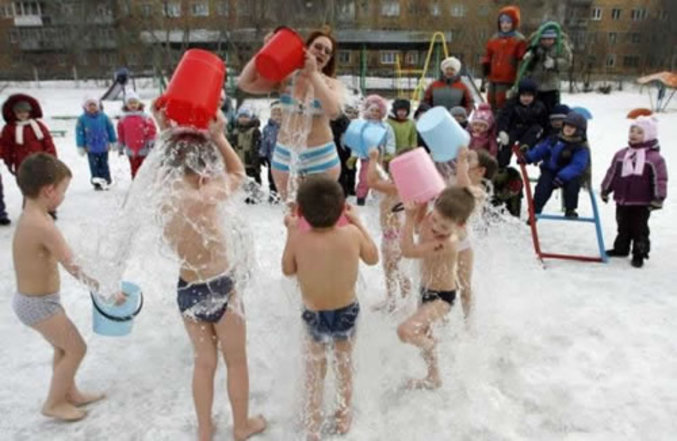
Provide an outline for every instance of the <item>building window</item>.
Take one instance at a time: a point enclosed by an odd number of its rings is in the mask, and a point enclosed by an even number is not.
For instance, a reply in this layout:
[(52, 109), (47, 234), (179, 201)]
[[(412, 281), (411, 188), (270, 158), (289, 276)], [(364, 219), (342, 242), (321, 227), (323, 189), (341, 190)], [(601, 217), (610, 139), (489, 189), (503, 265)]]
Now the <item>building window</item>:
[(631, 36), (631, 42), (634, 44), (639, 44), (641, 41), (641, 35), (638, 33), (632, 33)]
[(191, 12), (193, 16), (197, 16), (204, 17), (209, 16), (209, 5), (207, 2), (203, 1), (201, 2), (195, 2), (191, 4)]
[(354, 21), (355, 17), (355, 3), (352, 1), (348, 2), (343, 2), (338, 5), (338, 9), (337, 14), (339, 20), (346, 22)]
[(637, 8), (631, 10), (631, 18), (634, 22), (635, 21), (643, 20), (647, 18), (647, 10), (644, 8)]
[(464, 17), (466, 14), (466, 6), (463, 4), (453, 4), (451, 8), (451, 15), (454, 17)]
[(148, 3), (143, 3), (141, 6), (141, 15), (146, 18), (149, 18), (152, 14), (152, 5)]
[(251, 0), (239, 0), (237, 4), (237, 14), (240, 16), (251, 16), (252, 12), (251, 4), (252, 4)]
[(222, 16), (228, 16), (229, 14), (229, 2), (227, 1), (218, 1), (216, 4), (216, 11), (217, 15)]
[(594, 21), (600, 21), (602, 18), (602, 13), (603, 9), (599, 7), (594, 7), (596, 8), (592, 8), (591, 13), (591, 19)]
[(405, 64), (408, 65), (418, 65), (419, 61), (419, 55), (418, 51), (408, 51), (405, 55)]
[(619, 20), (621, 16), (621, 9), (617, 8), (613, 8), (611, 14), (612, 21), (613, 20)]
[(610, 45), (614, 45), (616, 43), (617, 39), (617, 33), (613, 32), (609, 32), (611, 33), (608, 33), (608, 40)]
[(660, 11), (659, 10), (658, 17), (659, 19), (663, 21), (667, 21), (669, 16), (668, 11), (664, 10)]
[(168, 2), (164, 4), (163, 9), (163, 15), (167, 17), (174, 18), (180, 17), (181, 15), (181, 3), (177, 2)]
[(394, 51), (380, 51), (380, 60), (381, 64), (387, 65), (391, 65), (395, 64), (396, 58), (396, 52)]
[(351, 62), (351, 51), (345, 50), (339, 50), (338, 53), (338, 62), (341, 64), (350, 64)]
[(396, 17), (400, 15), (400, 7), (399, 0), (387, 0), (381, 2), (381, 15), (388, 17)]
[(10, 5), (0, 5), (0, 18), (12, 18), (14, 14), (13, 4), (8, 4)]
[(609, 67), (614, 67), (615, 65), (615, 58), (616, 58), (614, 54), (608, 54), (606, 60), (606, 66)]
[(479, 7), (478, 14), (479, 16), (483, 16), (484, 17), (489, 15), (490, 11), (490, 7), (487, 5), (482, 5)]
[(19, 38), (19, 36), (16, 29), (11, 29), (10, 32), (10, 43), (14, 44), (18, 42)]
[(639, 67), (639, 56), (624, 56), (623, 59), (623, 67)]
[(101, 17), (112, 17), (113, 13), (112, 9), (109, 5), (105, 5), (102, 4), (98, 5), (96, 11), (98, 16)]
[(99, 64), (103, 66), (109, 66), (114, 64), (114, 58), (112, 54), (110, 53), (100, 53), (99, 56)]
[(17, 16), (36, 16), (36, 15), (40, 16), (41, 14), (40, 6), (39, 2), (14, 2), (14, 14)]
[(440, 6), (438, 2), (435, 2), (430, 4), (430, 13), (431, 15), (436, 17), (440, 16), (441, 12), (441, 10)]

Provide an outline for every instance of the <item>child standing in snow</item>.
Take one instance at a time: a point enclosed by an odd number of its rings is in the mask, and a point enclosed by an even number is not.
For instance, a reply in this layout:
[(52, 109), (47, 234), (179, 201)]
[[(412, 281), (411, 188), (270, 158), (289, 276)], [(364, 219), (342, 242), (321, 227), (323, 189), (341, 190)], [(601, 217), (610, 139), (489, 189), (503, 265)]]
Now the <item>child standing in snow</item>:
[(388, 117), (387, 122), (392, 128), (394, 132), (396, 147), (396, 152), (409, 148), (415, 148), (417, 145), (417, 132), (415, 122), (409, 118), (411, 105), (408, 99), (396, 99), (392, 105), (392, 114)]
[[(356, 285), (360, 260), (371, 266), (378, 263), (378, 249), (353, 208), (346, 206), (342, 187), (336, 182), (327, 176), (311, 176), (301, 182), (297, 195), (297, 215), (288, 215), (285, 219), (287, 238), (282, 259), (282, 272), (287, 276), (296, 275), (300, 284), (304, 310), (302, 318), (306, 325), (306, 404), (305, 427), (307, 434), (306, 441), (319, 441), (322, 422), (322, 399), (326, 369), (326, 351), (332, 346), (335, 356), (339, 402), (335, 415), (336, 431), (341, 434), (348, 433), (352, 420), (352, 350), (357, 318), (360, 309), (356, 294)], [(310, 231), (298, 231), (298, 216), (302, 216), (311, 226)], [(343, 213), (350, 224), (340, 227), (336, 226)]]
[(94, 98), (87, 98), (83, 104), (84, 112), (78, 119), (76, 126), (76, 141), (79, 153), (83, 156), (87, 153), (91, 176), (91, 182), (95, 190), (102, 190), (108, 187), (112, 182), (108, 162), (108, 153), (117, 139), (113, 125), (107, 115), (100, 110), (100, 106), (98, 100)]
[(496, 140), (494, 118), (490, 105), (483, 103), (472, 113), (469, 130), (470, 134), (470, 142), (468, 147), (472, 150), (484, 150), (494, 157), (498, 155), (498, 146)]
[[(75, 376), (86, 351), (86, 345), (78, 330), (66, 314), (60, 302), (60, 286), (58, 264), (62, 265), (70, 274), (94, 291), (98, 290), (98, 283), (83, 273), (82, 269), (75, 263), (72, 252), (48, 212), (57, 208), (64, 199), (66, 191), (71, 179), (71, 173), (67, 166), (53, 156), (43, 153), (35, 153), (24, 160), (17, 172), (17, 182), (26, 202), (15, 232), (13, 242), (13, 258), (17, 284), (17, 290), (12, 301), (13, 310), (21, 322), (40, 333), (54, 349), (53, 373), (47, 398), (42, 408), (42, 414), (59, 420), (74, 421), (84, 418), (86, 413), (82, 406), (103, 398), (103, 394), (84, 393), (75, 384)], [(116, 302), (125, 299), (116, 297)]]
[(245, 166), (246, 175), (254, 180), (256, 184), (250, 182), (244, 187), (247, 194), (246, 203), (252, 204), (259, 202), (260, 196), (260, 188), (258, 187), (261, 183), (260, 168), (260, 158), (259, 154), (261, 138), (260, 124), (259, 120), (250, 109), (242, 107), (238, 110), (236, 121), (233, 129), (229, 136), (231, 144)]
[(144, 112), (144, 106), (135, 92), (129, 91), (126, 95), (123, 110), (124, 114), (120, 119), (117, 126), (119, 148), (120, 154), (125, 153), (129, 159), (132, 179), (135, 177), (138, 170), (153, 146), (156, 136), (156, 126), (151, 116)]
[[(371, 95), (366, 98), (364, 106), (364, 117), (369, 123), (379, 125), (386, 129), (386, 136), (383, 144), (379, 146), (372, 146), (379, 149), (382, 156), (389, 155), (394, 155), (396, 147), (395, 135), (391, 126), (383, 122), (387, 114), (387, 107), (386, 102), (380, 95)], [(357, 205), (364, 205), (369, 191), (369, 187), (367, 181), (367, 175), (369, 163), (369, 158), (362, 158), (360, 162), (359, 181), (356, 189)]]
[(267, 167), (268, 171), (269, 193), (270, 191), (269, 202), (274, 202), (278, 200), (276, 195), (277, 191), (274, 180), (272, 176), (272, 169), (271, 164), (274, 148), (277, 142), (277, 138), (282, 118), (282, 109), (279, 101), (276, 101), (271, 104), (271, 113), (269, 121), (263, 129), (259, 152), (259, 156)]
[[(395, 183), (381, 176), (378, 169), (379, 151), (373, 148), (369, 153), (368, 175), (367, 176), (369, 187), (383, 194), (379, 207), (380, 211), (379, 219), (382, 232), (381, 248), (383, 268), (386, 282), (386, 299), (375, 306), (376, 310), (385, 309), (389, 312), (394, 311), (396, 304), (396, 292), (399, 286), (402, 297), (406, 297), (411, 289), (411, 280), (400, 268), (402, 257), (399, 240), (402, 223), (401, 218), (402, 206)], [(405, 153), (411, 149), (403, 149), (398, 153)]]
[(608, 202), (609, 194), (613, 192), (616, 203), (616, 217), (618, 232), (613, 249), (606, 251), (610, 257), (627, 257), (632, 243), (632, 265), (637, 268), (642, 267), (644, 259), (649, 257), (650, 245), (648, 221), (652, 210), (660, 210), (667, 195), (667, 169), (665, 161), (661, 155), (657, 134), (657, 121), (652, 117), (641, 116), (630, 126), (629, 145), (616, 153), (602, 183), (601, 194), (604, 202)]

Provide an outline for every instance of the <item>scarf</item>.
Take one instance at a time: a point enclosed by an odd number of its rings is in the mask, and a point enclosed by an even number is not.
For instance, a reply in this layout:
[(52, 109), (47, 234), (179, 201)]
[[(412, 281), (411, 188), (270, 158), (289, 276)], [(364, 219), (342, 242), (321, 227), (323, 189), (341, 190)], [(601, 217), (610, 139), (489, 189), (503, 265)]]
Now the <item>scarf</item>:
[(41, 140), (45, 137), (39, 125), (35, 119), (30, 119), (25, 121), (17, 121), (16, 124), (15, 137), (15, 141), (17, 145), (24, 145), (24, 126), (30, 125), (38, 140)]
[(627, 149), (623, 158), (623, 162), (621, 176), (626, 177), (634, 175), (642, 176), (646, 160), (646, 148), (631, 148)]

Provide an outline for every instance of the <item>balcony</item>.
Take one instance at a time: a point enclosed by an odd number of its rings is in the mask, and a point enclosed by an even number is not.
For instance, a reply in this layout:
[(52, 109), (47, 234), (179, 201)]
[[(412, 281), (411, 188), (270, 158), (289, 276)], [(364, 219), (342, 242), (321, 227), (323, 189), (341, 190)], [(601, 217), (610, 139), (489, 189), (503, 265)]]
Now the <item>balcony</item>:
[(19, 16), (14, 16), (14, 27), (30, 27), (43, 26), (43, 21), (41, 15), (23, 15)]

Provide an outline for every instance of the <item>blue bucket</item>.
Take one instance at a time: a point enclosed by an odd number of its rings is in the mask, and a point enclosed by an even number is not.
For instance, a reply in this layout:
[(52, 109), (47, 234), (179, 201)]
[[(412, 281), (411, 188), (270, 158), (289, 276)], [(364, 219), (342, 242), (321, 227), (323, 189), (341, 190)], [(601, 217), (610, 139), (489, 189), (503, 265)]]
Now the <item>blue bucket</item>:
[(350, 123), (343, 136), (343, 143), (347, 146), (360, 158), (364, 159), (368, 158), (368, 154), (369, 150), (385, 144), (385, 140), (387, 133), (387, 129), (380, 124), (361, 119), (356, 119)]
[(436, 106), (422, 115), (417, 123), (417, 129), (429, 148), (434, 162), (446, 162), (455, 159), (461, 146), (468, 146), (470, 139), (469, 133), (459, 125), (446, 108), (442, 106)]
[(93, 304), (93, 329), (96, 334), (107, 336), (121, 336), (128, 335), (131, 331), (134, 317), (141, 311), (143, 304), (143, 295), (139, 286), (130, 282), (123, 281), (121, 287), (122, 291), (126, 296), (125, 302), (119, 306), (112, 303), (104, 303), (97, 299), (95, 295), (90, 293)]

